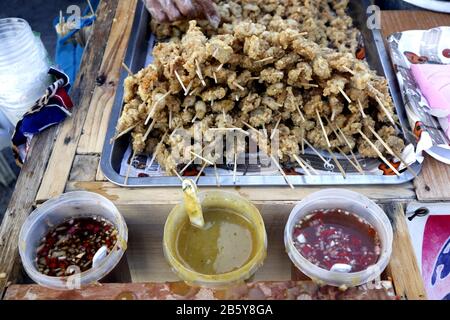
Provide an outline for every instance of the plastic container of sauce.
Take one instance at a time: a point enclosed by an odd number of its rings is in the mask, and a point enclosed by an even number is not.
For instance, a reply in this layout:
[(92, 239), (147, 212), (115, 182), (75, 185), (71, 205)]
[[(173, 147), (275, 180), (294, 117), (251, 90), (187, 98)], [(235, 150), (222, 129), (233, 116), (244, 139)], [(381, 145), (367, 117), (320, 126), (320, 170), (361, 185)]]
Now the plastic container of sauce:
[(388, 264), (392, 249), (393, 234), (391, 224), (383, 210), (372, 201), (360, 194), (351, 191), (339, 189), (326, 189), (310, 195), (298, 204), (293, 209), (286, 225), (284, 238), (287, 252), (290, 258), (299, 270), (316, 282), (345, 288), (361, 285), (377, 278)]
[[(121, 259), (127, 247), (128, 231), (124, 218), (112, 202), (104, 197), (95, 193), (82, 191), (67, 193), (47, 201), (32, 212), (23, 225), (19, 237), (19, 251), (24, 269), (31, 279), (40, 285), (51, 288), (67, 290), (76, 289), (81, 286), (97, 282), (111, 272)], [(107, 250), (102, 250), (97, 259), (87, 256), (96, 252), (98, 248), (104, 245), (92, 245), (85, 247), (78, 257), (78, 263), (82, 262), (85, 264), (79, 266), (69, 259), (75, 255), (66, 253), (60, 255), (60, 251), (79, 250), (83, 245), (88, 244), (87, 237), (95, 234), (101, 243), (104, 239)], [(69, 235), (73, 237), (79, 236), (80, 241), (71, 248), (64, 248), (63, 243)], [(78, 268), (75, 273), (61, 271), (67, 271), (66, 267), (73, 269)], [(41, 259), (47, 259), (47, 265), (43, 269)], [(55, 265), (66, 261), (70, 264), (63, 266)], [(108, 243), (107, 235), (112, 243)], [(63, 248), (55, 250), (55, 246)], [(109, 234), (112, 229), (115, 234)]]
[(173, 271), (183, 280), (190, 285), (214, 288), (225, 288), (243, 282), (252, 276), (262, 265), (267, 253), (267, 236), (263, 220), (257, 208), (248, 201), (235, 194), (221, 191), (199, 193), (205, 225), (202, 229), (191, 225), (183, 203), (178, 204), (170, 213), (166, 221), (164, 232), (163, 246), (165, 256)]

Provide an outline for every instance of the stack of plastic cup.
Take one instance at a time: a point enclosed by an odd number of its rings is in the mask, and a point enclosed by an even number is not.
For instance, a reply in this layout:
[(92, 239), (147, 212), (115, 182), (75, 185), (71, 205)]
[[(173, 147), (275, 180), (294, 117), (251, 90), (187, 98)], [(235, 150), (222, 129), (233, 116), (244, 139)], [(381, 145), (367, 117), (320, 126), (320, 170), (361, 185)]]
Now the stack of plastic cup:
[(34, 34), (29, 25), (25, 20), (18, 18), (7, 18), (5, 19), (0, 19), (0, 108), (12, 124), (15, 125), (20, 120), (22, 116), (45, 92), (45, 90), (51, 82), (47, 73), (50, 65), (47, 52), (42, 43), (39, 37)]

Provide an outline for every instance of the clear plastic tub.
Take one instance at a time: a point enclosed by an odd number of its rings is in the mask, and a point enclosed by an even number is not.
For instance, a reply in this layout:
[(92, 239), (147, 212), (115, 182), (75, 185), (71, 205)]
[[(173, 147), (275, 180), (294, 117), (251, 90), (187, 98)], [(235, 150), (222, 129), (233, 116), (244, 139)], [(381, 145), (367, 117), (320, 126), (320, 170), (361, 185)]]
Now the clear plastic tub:
[(184, 209), (184, 203), (178, 204), (170, 213), (166, 221), (164, 231), (163, 247), (165, 256), (173, 271), (177, 275), (188, 284), (194, 286), (214, 288), (218, 289), (225, 288), (242, 283), (253, 275), (262, 265), (267, 254), (267, 236), (263, 219), (257, 208), (249, 201), (235, 194), (221, 191), (213, 191), (199, 193), (199, 198), (201, 202), (203, 211), (209, 208), (225, 208), (242, 215), (254, 224), (257, 234), (257, 248), (253, 257), (244, 265), (239, 269), (226, 273), (214, 275), (208, 275), (199, 273), (193, 270), (184, 264), (177, 253), (176, 245), (179, 227), (188, 219)]
[(43, 94), (51, 82), (48, 72), (50, 65), (47, 52), (44, 47), (41, 40), (34, 34), (29, 25), (24, 19), (17, 18), (0, 19), (0, 84), (0, 107), (11, 122), (15, 125), (20, 119)]
[[(98, 281), (111, 272), (121, 259), (127, 247), (128, 233), (127, 226), (123, 217), (113, 203), (104, 197), (94, 193), (81, 191), (67, 193), (46, 202), (33, 211), (22, 226), (19, 238), (19, 251), (24, 269), (31, 279), (40, 285), (51, 288), (58, 289), (72, 289)], [(36, 265), (36, 250), (40, 241), (46, 234), (50, 226), (55, 226), (71, 218), (82, 217), (88, 217), (90, 216), (99, 216), (103, 217), (115, 225), (118, 231), (117, 242), (111, 252), (94, 267), (84, 272), (67, 277), (53, 277), (45, 275), (39, 272)]]
[[(382, 209), (372, 201), (366, 197), (358, 193), (352, 191), (340, 189), (326, 189), (310, 195), (296, 205), (290, 215), (285, 228), (284, 239), (286, 250), (290, 258), (297, 268), (317, 283), (322, 284), (326, 284), (339, 287), (354, 287), (371, 281), (379, 277), (388, 264), (392, 250), (393, 233), (391, 224), (388, 218)], [(380, 256), (376, 264), (360, 272), (346, 273), (325, 270), (315, 265), (302, 256), (295, 247), (292, 235), (296, 223), (311, 212), (320, 209), (342, 209), (352, 212), (361, 217), (371, 224), (377, 230), (381, 243), (381, 249)]]

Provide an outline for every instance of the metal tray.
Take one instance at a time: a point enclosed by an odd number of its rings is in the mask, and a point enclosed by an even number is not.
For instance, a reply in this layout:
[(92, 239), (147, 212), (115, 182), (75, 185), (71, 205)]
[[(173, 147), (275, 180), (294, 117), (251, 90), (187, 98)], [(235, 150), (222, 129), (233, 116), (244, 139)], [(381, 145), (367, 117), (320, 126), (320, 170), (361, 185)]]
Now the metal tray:
[[(382, 35), (379, 29), (369, 30), (366, 25), (367, 17), (367, 7), (371, 4), (371, 0), (351, 0), (349, 8), (349, 14), (354, 20), (354, 24), (361, 32), (365, 41), (366, 58), (370, 66), (380, 74), (385, 75), (388, 80), (392, 96), (400, 122), (402, 132), (408, 132), (404, 129), (409, 127), (406, 114), (402, 101), (397, 81), (391, 65), (390, 59), (385, 47)], [(127, 75), (126, 71), (122, 71), (105, 141), (101, 161), (101, 168), (106, 178), (113, 183), (125, 187), (125, 177), (119, 174), (121, 161), (130, 142), (130, 134), (125, 135), (111, 143), (109, 142), (115, 133), (115, 128), (122, 111), (124, 90), (122, 84)], [(411, 180), (415, 177), (409, 172), (405, 171), (399, 176), (348, 174), (346, 178), (336, 174), (328, 174), (308, 176), (290, 175), (288, 180), (294, 185), (347, 185), (378, 184), (400, 184)], [(150, 15), (139, 0), (134, 19), (131, 36), (125, 62), (134, 73), (144, 67), (148, 58), (147, 53), (150, 45), (151, 33), (149, 29)], [(238, 176), (235, 183), (232, 176), (220, 176), (220, 186), (267, 186), (286, 185), (285, 178), (280, 174), (267, 176), (246, 175)], [(154, 177), (129, 177), (126, 187), (180, 186), (179, 177), (163, 176)], [(197, 182), (198, 186), (217, 186), (216, 176), (201, 176)], [(314, 166), (321, 163), (317, 156), (310, 155), (306, 158)], [(421, 164), (415, 163), (409, 167), (417, 173), (421, 171)], [(404, 136), (409, 143), (415, 143), (409, 134)], [(348, 167), (342, 163), (344, 167)]]

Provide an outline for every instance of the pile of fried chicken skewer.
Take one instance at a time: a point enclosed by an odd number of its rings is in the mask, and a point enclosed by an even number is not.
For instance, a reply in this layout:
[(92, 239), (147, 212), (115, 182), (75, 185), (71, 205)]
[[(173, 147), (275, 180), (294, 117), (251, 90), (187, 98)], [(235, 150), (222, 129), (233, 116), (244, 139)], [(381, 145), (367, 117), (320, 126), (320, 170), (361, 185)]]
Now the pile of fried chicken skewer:
[[(387, 158), (397, 158), (405, 164), (401, 157), (405, 142), (397, 136), (397, 118), (386, 80), (379, 76), (351, 52), (354, 48), (347, 44), (334, 48), (317, 43), (317, 39), (311, 39), (310, 32), (303, 31), (287, 19), (284, 26), (270, 27), (244, 19), (245, 21), (233, 21), (231, 30), (208, 37), (196, 21), (190, 21), (185, 34), (157, 44), (153, 51), (154, 62), (134, 75), (130, 74), (125, 80), (124, 109), (117, 125), (117, 138), (131, 131), (133, 156), (140, 153), (153, 154), (152, 162), (157, 161), (168, 174), (180, 176), (193, 161), (185, 164), (181, 170), (173, 153), (188, 153), (201, 160), (203, 164), (197, 180), (207, 165), (216, 167), (217, 157), (200, 154), (194, 150), (205, 150), (204, 146), (185, 146), (179, 142), (183, 139), (176, 131), (181, 128), (192, 132), (195, 124), (200, 126), (205, 144), (214, 144), (217, 131), (238, 131), (258, 140), (258, 147), (271, 157), (288, 183), (292, 186), (282, 169), (281, 164), (296, 163), (309, 175), (314, 170), (302, 157), (306, 145), (325, 161), (318, 149), (328, 151), (345, 178), (345, 173), (334, 152), (341, 154), (360, 173), (364, 172), (355, 154), (363, 157), (380, 158), (396, 175), (400, 174)], [(272, 155), (268, 143), (277, 130), (279, 135), (279, 149), (276, 155)], [(236, 173), (236, 160), (238, 155), (246, 152), (246, 145), (238, 145), (234, 150), (234, 177)], [(346, 33), (354, 34), (353, 30), (349, 28)]]

